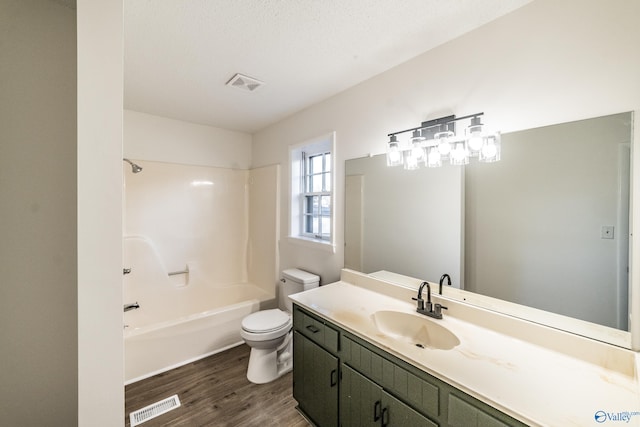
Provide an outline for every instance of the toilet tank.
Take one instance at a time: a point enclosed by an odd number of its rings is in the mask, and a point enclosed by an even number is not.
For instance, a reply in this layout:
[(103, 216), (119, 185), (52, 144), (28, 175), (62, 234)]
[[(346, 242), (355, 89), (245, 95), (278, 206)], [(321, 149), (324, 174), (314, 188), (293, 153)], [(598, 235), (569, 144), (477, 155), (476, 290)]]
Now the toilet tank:
[(298, 269), (287, 269), (282, 271), (280, 283), (280, 299), (279, 303), (280, 307), (290, 312), (292, 309), (292, 303), (288, 296), (306, 290), (318, 287), (319, 285), (320, 277), (311, 273)]

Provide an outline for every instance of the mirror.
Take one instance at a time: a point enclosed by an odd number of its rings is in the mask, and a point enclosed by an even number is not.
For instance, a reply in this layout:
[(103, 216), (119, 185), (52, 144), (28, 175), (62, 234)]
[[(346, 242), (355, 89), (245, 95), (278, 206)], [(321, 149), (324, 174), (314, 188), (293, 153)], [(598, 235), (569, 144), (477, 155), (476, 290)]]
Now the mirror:
[(454, 286), (472, 292), (624, 331), (628, 330), (628, 317), (630, 158), (632, 135), (632, 112), (612, 115), (503, 134), (502, 139), (502, 161), (490, 164), (478, 163), (473, 159), (465, 168), (452, 166), (413, 171), (387, 167), (385, 155), (346, 160), (345, 267), (367, 273), (384, 270), (437, 283), (442, 273), (450, 273)]

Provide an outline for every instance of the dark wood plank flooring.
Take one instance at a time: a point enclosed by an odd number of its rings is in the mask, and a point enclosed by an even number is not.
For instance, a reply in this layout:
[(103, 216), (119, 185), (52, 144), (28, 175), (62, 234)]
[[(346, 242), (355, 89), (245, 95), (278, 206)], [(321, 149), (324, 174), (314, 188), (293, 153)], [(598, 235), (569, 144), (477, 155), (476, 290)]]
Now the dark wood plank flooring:
[(250, 348), (244, 344), (201, 360), (129, 385), (125, 387), (125, 401), (126, 427), (130, 427), (129, 413), (178, 393), (181, 406), (142, 424), (141, 427), (167, 426), (196, 426), (245, 427), (258, 426), (309, 427), (308, 423), (295, 409), (296, 403), (292, 396), (292, 372), (268, 384), (257, 385), (249, 382), (246, 378), (246, 370), (249, 358)]

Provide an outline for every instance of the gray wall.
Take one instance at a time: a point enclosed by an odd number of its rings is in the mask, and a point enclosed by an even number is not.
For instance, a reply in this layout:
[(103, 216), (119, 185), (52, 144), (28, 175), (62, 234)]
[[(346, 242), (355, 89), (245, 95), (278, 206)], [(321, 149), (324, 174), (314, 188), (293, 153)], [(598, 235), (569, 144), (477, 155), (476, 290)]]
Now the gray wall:
[[(346, 160), (345, 170), (346, 176), (361, 175), (363, 212), (360, 219), (362, 223), (358, 225), (356, 219), (348, 218), (354, 198), (346, 198), (346, 216), (347, 231), (355, 227), (362, 231), (361, 253), (353, 254), (346, 249), (355, 243), (345, 238), (345, 266), (368, 273), (384, 270), (422, 279), (437, 282), (443, 273), (449, 273), (456, 287), (460, 285), (462, 227), (462, 173), (460, 167), (423, 168), (409, 172), (401, 167), (386, 167), (386, 155)], [(362, 265), (358, 269), (353, 258), (362, 258)]]
[[(630, 148), (631, 114), (625, 113), (502, 135), (502, 161), (489, 165), (470, 163), (465, 170), (465, 288), (471, 291), (605, 325), (626, 329), (626, 324), (618, 326), (617, 300), (618, 256), (627, 267), (628, 252), (619, 253), (619, 242), (628, 249), (628, 239), (620, 241), (628, 232), (628, 224), (620, 223), (619, 216), (628, 217), (628, 205), (624, 206), (620, 215), (618, 202), (620, 158), (619, 151)], [(601, 239), (601, 226), (615, 227), (614, 239)], [(621, 312), (627, 313), (627, 307), (620, 307)]]
[(78, 400), (77, 386), (78, 378), (76, 195), (76, 12), (58, 3), (42, 0), (1, 0), (0, 6), (0, 143), (0, 278), (0, 425), (39, 426), (48, 425), (71, 426), (77, 424)]

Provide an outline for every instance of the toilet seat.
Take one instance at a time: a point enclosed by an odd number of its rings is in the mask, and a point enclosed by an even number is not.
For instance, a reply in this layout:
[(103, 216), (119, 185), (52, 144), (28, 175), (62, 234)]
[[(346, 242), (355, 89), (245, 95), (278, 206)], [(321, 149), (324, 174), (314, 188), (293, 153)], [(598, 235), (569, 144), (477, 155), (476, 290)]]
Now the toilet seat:
[(242, 335), (250, 338), (254, 340), (269, 340), (287, 333), (292, 325), (291, 316), (285, 312), (279, 309), (270, 309), (256, 312), (246, 317), (242, 321)]

